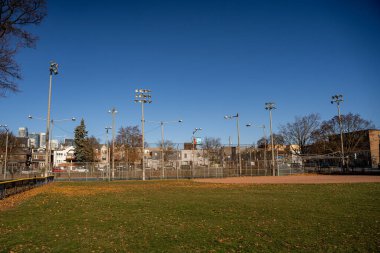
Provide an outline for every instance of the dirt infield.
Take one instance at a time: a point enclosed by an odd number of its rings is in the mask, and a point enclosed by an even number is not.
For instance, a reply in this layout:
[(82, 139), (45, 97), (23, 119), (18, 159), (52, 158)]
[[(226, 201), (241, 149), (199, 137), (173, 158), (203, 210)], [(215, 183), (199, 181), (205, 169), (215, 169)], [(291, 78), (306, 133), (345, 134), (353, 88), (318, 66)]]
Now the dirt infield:
[(200, 182), (215, 183), (238, 184), (312, 184), (345, 183), (367, 183), (380, 182), (380, 176), (371, 176), (341, 175), (299, 175), (295, 176), (269, 176), (247, 177), (216, 178), (196, 179), (193, 181)]

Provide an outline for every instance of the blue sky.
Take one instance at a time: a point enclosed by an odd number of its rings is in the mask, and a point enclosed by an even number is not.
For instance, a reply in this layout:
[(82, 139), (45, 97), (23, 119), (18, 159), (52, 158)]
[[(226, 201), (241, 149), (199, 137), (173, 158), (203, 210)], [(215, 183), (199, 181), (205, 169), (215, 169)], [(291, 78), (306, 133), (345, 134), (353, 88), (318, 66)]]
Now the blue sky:
[[(53, 79), (52, 119), (60, 119), (73, 117), (84, 118), (90, 135), (105, 140), (105, 126), (111, 125), (111, 115), (106, 112), (114, 106), (119, 110), (116, 119), (116, 127), (140, 124), (141, 107), (133, 102), (135, 88), (151, 88), (153, 103), (145, 107), (146, 120), (157, 121), (183, 120), (183, 124), (169, 124), (165, 126), (165, 137), (175, 142), (185, 142), (190, 140), (193, 129), (199, 127), (203, 128), (199, 136), (220, 137), (225, 144), (230, 135), (234, 144), (237, 140), (235, 121), (223, 119), (223, 115), (240, 113), (241, 143), (251, 144), (262, 136), (261, 129), (243, 127), (248, 122), (270, 125), (268, 113), (264, 108), (264, 102), (275, 101), (278, 108), (273, 112), (273, 124), (275, 132), (280, 125), (293, 121), (294, 117), (318, 112), (325, 121), (336, 114), (336, 107), (330, 104), (330, 95), (343, 94), (345, 100), (342, 106), (342, 113), (356, 113), (380, 126), (379, 106), (380, 80), (380, 7), (379, 1), (307, 1), (207, 1), (111, 1), (108, 5), (103, 1), (49, 1), (48, 16), (41, 25), (30, 29), (40, 37), (36, 49), (23, 49), (16, 57), (22, 68), (23, 80), (19, 82), (22, 92), (0, 99), (0, 123), (8, 125), (15, 134), (20, 126), (27, 126), (30, 132), (45, 132), (46, 122), (26, 119), (29, 114), (46, 119), (49, 74), (48, 69), (49, 61), (54, 60), (59, 63), (59, 74)], [(74, 128), (79, 122), (60, 122), (54, 129), (54, 138), (71, 137)], [(158, 125), (146, 123), (146, 140), (154, 144), (161, 138)]]

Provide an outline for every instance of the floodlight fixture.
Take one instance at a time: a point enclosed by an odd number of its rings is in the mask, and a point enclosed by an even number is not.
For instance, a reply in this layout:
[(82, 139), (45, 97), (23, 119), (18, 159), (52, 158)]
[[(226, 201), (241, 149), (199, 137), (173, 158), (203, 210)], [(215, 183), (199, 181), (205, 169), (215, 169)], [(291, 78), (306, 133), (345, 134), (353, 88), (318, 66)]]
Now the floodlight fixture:
[(58, 64), (55, 62), (51, 62), (50, 65), (49, 69), (50, 73), (50, 75), (54, 75), (52, 74), (57, 75), (58, 73)]
[(195, 128), (193, 132), (193, 136), (197, 131), (201, 131), (203, 129), (201, 128)]
[(265, 108), (266, 110), (270, 110), (277, 109), (275, 103), (273, 102), (266, 102), (265, 104)]

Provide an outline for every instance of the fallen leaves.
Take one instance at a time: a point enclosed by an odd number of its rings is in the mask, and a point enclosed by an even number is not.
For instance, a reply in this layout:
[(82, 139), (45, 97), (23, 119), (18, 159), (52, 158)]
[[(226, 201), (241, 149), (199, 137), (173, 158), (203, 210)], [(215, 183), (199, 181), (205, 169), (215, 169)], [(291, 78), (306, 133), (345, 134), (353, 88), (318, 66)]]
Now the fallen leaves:
[(18, 205), (28, 199), (37, 195), (45, 192), (50, 190), (52, 186), (52, 184), (47, 184), (49, 185), (45, 185), (41, 186), (22, 192), (8, 197), (2, 200), (0, 200), (0, 211), (3, 211), (14, 207)]

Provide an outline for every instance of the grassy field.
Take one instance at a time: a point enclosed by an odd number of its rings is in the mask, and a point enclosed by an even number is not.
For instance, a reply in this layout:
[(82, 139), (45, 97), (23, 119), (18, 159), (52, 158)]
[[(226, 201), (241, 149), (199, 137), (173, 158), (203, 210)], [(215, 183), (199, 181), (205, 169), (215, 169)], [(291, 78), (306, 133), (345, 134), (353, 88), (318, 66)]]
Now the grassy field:
[(16, 207), (0, 212), (0, 252), (202, 252), (380, 252), (380, 184), (278, 185), (229, 185), (193, 183), (189, 181), (151, 181), (149, 182), (105, 182), (55, 183), (44, 188), (43, 192), (26, 200)]

